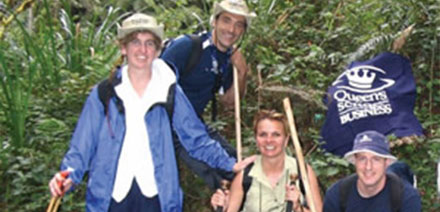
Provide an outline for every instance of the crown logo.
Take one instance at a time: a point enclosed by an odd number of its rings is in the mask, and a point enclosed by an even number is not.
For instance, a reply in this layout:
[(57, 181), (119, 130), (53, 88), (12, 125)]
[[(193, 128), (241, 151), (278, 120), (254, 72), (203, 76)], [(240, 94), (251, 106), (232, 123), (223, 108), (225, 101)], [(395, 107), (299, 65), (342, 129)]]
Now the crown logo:
[(370, 142), (373, 140), (371, 138), (366, 135), (363, 135), (360, 140), (361, 144), (363, 142)]
[(349, 85), (357, 88), (368, 89), (372, 87), (372, 83), (374, 80), (376, 76), (376, 74), (365, 68), (359, 67), (355, 67), (355, 68), (348, 70), (348, 72), (346, 75), (348, 79), (349, 83)]

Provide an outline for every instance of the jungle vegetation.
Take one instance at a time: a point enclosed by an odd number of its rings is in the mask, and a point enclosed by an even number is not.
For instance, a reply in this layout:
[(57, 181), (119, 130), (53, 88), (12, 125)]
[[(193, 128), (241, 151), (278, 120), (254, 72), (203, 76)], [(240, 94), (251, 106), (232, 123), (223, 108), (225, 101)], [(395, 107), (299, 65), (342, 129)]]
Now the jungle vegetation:
[[(423, 211), (440, 211), (440, 203), (436, 188), (436, 164), (440, 156), (440, 0), (254, 0), (247, 0), (248, 4), (258, 14), (242, 41), (241, 48), (251, 68), (246, 95), (241, 101), (241, 125), (244, 156), (256, 153), (252, 132), (252, 114), (263, 108), (283, 111), (282, 98), (290, 97), (293, 105), (297, 128), (306, 158), (315, 169), (322, 184), (323, 191), (339, 178), (353, 172), (353, 167), (340, 158), (325, 152), (320, 148), (320, 129), (325, 119), (326, 108), (321, 101), (328, 87), (351, 61), (368, 59), (381, 52), (392, 51), (403, 55), (411, 60), (417, 87), (417, 98), (414, 112), (423, 126), (425, 137), (411, 139), (411, 144), (401, 143), (392, 148), (392, 153), (410, 165), (418, 177), (418, 186), (422, 197)], [(108, 76), (119, 54), (115, 41), (116, 24), (129, 14), (136, 11), (154, 15), (165, 25), (167, 37), (172, 38), (181, 34), (210, 29), (209, 18), (214, 0), (2, 0), (0, 4), (0, 205), (0, 211), (45, 211), (49, 201), (48, 181), (57, 170), (65, 152), (83, 104), (92, 86)], [(185, 211), (210, 211), (209, 198), (212, 193), (202, 182), (186, 169), (181, 168), (182, 184), (185, 194)], [(64, 198), (60, 211), (84, 211), (85, 183), (81, 183), (75, 191)], [(221, 108), (219, 121), (213, 123), (235, 145), (234, 111)], [(400, 48), (392, 45), (403, 36), (405, 41)], [(414, 30), (404, 32), (412, 24)]]

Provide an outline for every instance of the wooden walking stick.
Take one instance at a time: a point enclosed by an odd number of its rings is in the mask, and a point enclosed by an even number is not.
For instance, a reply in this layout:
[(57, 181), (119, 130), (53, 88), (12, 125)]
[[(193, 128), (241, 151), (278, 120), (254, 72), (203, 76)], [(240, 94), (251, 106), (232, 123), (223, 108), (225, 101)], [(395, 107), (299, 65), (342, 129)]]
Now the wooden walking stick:
[(239, 162), (242, 160), (241, 153), (241, 128), (240, 109), (240, 98), (239, 89), (238, 76), (238, 72), (236, 67), (234, 67), (233, 70), (234, 90), (234, 95), (235, 111), (235, 115), (236, 135), (236, 144), (237, 158), (237, 162)]
[[(235, 114), (236, 135), (236, 144), (237, 158), (237, 162), (241, 161), (242, 160), (241, 155), (241, 127), (240, 122), (241, 124), (240, 115), (240, 99), (239, 92), (238, 75), (236, 67), (234, 65), (233, 69), (233, 73), (234, 93), (234, 100), (235, 106), (234, 104)], [(224, 192), (225, 191), (229, 189), (229, 182), (226, 180), (222, 180), (221, 183), (221, 188)], [(218, 206), (216, 210), (216, 212), (223, 212), (223, 206)]]
[(302, 150), (298, 137), (294, 121), (294, 118), (293, 113), (291, 107), (289, 98), (285, 98), (283, 101), (284, 104), (284, 108), (287, 116), (290, 129), (293, 142), (295, 148), (296, 156), (298, 160), (300, 170), (302, 174), (301, 175), (302, 180), (304, 184), (306, 195), (307, 202), (309, 207), (312, 212), (316, 212), (316, 211), (312, 195), (309, 181), (304, 159), (302, 152)]

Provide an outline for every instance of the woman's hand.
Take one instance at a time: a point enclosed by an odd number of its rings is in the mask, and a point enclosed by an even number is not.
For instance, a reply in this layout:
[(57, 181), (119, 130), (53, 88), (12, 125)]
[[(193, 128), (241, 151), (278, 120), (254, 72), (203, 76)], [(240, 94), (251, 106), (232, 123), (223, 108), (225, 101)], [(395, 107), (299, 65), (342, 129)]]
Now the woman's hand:
[(69, 190), (72, 186), (73, 185), (73, 181), (69, 178), (68, 179), (69, 171), (61, 171), (57, 173), (56, 173), (50, 181), (48, 185), (51, 193), (53, 197), (63, 196), (65, 192)]
[(293, 203), (293, 207), (294, 211), (301, 211), (300, 209), (301, 205), (300, 204), (300, 200), (301, 194), (297, 187), (294, 185), (286, 185), (286, 201), (292, 201)]
[(215, 211), (217, 211), (217, 209), (219, 206), (223, 207), (223, 211), (226, 211), (229, 203), (229, 192), (228, 190), (224, 191), (220, 190), (222, 189), (217, 189), (215, 193), (212, 195), (211, 200), (211, 204)]

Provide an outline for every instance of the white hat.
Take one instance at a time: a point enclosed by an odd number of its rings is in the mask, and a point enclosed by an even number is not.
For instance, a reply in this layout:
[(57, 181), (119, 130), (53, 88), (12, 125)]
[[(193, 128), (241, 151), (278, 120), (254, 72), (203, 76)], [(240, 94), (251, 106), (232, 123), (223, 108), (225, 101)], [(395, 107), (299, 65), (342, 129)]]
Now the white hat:
[(252, 19), (256, 17), (257, 16), (254, 12), (250, 12), (246, 3), (244, 0), (224, 0), (219, 3), (217, 1), (214, 5), (214, 9), (213, 18), (217, 17), (219, 14), (225, 11), (234, 14), (243, 16), (246, 18), (246, 22), (249, 27), (250, 24)]
[(154, 17), (140, 13), (137, 13), (132, 15), (126, 19), (122, 22), (122, 27), (118, 27), (118, 33), (117, 38), (120, 39), (124, 38), (124, 37), (133, 32), (138, 31), (144, 30), (148, 30), (155, 34), (155, 35), (161, 39), (163, 39), (164, 29), (163, 31), (163, 26), (162, 24), (158, 25), (156, 20)]

